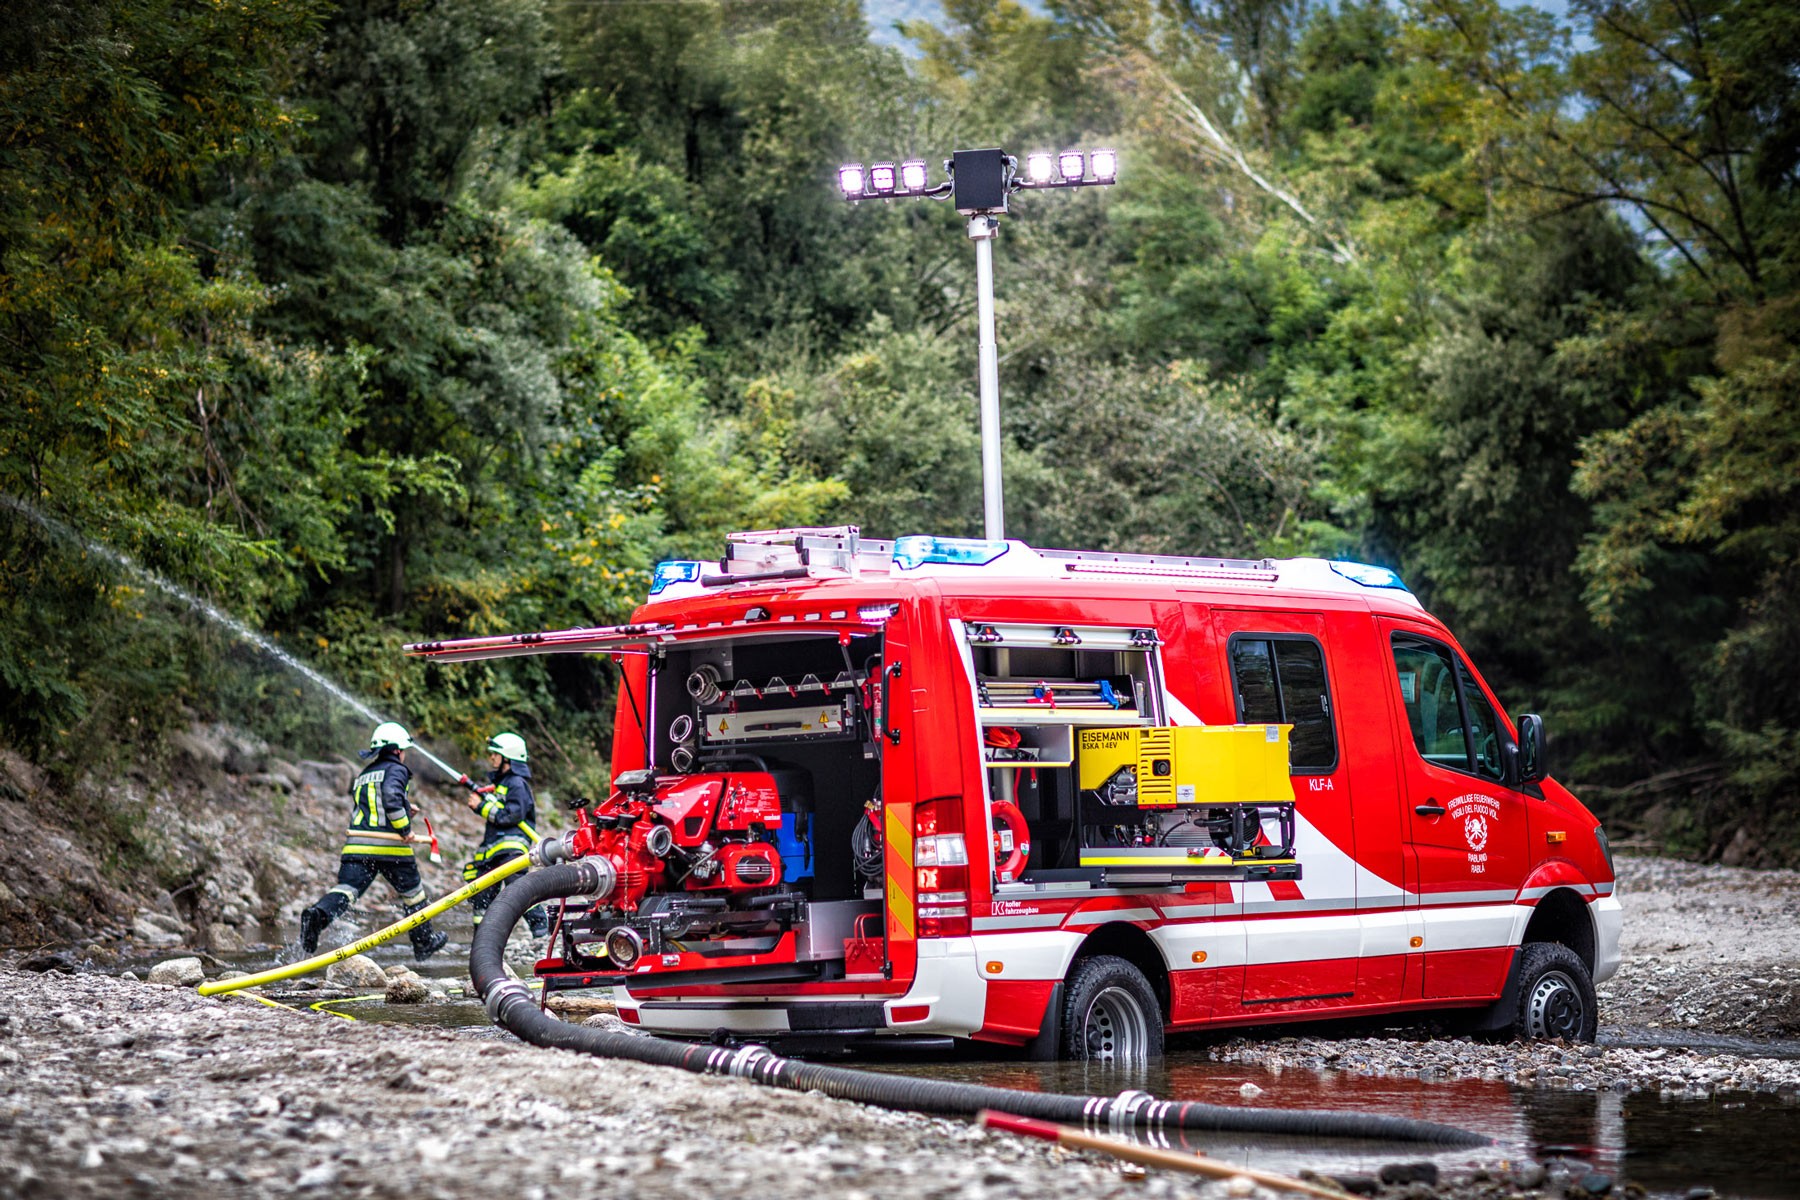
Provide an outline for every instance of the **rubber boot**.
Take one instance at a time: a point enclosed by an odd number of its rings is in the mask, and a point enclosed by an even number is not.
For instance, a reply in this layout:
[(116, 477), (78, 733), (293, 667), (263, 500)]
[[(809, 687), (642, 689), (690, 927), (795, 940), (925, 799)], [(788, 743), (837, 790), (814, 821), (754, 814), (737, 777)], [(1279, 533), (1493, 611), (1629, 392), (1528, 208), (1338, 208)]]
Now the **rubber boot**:
[(348, 899), (339, 892), (329, 892), (312, 906), (302, 912), (300, 923), (300, 941), (303, 952), (309, 955), (316, 954), (320, 935), (349, 905)]
[(550, 928), (550, 919), (548, 911), (544, 906), (540, 905), (528, 909), (524, 916), (531, 935), (535, 938), (546, 938)]
[(433, 929), (429, 922), (413, 930), (410, 935), (416, 962), (423, 962), (441, 950), (449, 941), (447, 933)]

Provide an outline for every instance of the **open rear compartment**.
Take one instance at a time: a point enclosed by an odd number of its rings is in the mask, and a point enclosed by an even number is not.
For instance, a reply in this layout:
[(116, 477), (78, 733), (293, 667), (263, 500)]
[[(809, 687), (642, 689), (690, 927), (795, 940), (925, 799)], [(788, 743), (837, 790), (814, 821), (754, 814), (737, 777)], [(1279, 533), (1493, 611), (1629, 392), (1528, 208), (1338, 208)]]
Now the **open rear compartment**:
[(1148, 629), (969, 622), (962, 627), (983, 753), (985, 794), (993, 830), (994, 894), (1120, 887), (1170, 887), (1190, 882), (1299, 878), (1293, 857), (1295, 811), (1287, 778), (1287, 726), (1176, 727), (1167, 723), (1156, 634)]
[(648, 673), (645, 730), (647, 770), (621, 773), (614, 796), (578, 816), (621, 867), (621, 882), (604, 901), (565, 912), (559, 958), (539, 965), (548, 987), (578, 987), (628, 983), (636, 996), (666, 987), (805, 984), (862, 979), (886, 985), (881, 844), (872, 821), (879, 817), (882, 765), (878, 726), (883, 639), (879, 633), (845, 634), (824, 629), (679, 642), (654, 649)]

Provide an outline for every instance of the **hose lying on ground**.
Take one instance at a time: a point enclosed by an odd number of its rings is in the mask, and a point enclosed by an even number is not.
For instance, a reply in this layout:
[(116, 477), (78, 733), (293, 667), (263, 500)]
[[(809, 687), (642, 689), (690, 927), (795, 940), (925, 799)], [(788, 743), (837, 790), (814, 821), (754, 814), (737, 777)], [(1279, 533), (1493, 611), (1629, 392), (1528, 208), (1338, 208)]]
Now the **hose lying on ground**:
[(358, 941), (299, 962), (252, 975), (210, 981), (199, 986), (199, 995), (211, 996), (288, 979), (324, 968), (391, 940), (472, 897), (477, 893), (528, 867), (529, 859), (519, 855), (422, 909)]
[(543, 1013), (524, 984), (506, 975), (502, 956), (512, 928), (527, 909), (546, 900), (594, 894), (610, 882), (592, 861), (578, 860), (535, 871), (498, 894), (473, 938), (470, 962), (472, 980), (491, 1019), (530, 1044), (705, 1073), (734, 1075), (766, 1085), (801, 1091), (819, 1090), (830, 1096), (897, 1110), (970, 1117), (985, 1109), (1121, 1132), (1134, 1129), (1236, 1132), (1307, 1137), (1333, 1137), (1470, 1146), (1491, 1144), (1489, 1138), (1451, 1126), (1383, 1115), (1320, 1111), (1242, 1108), (1158, 1100), (1144, 1092), (1128, 1091), (1115, 1098), (1033, 1093), (942, 1080), (911, 1078), (786, 1059), (760, 1046), (727, 1047), (666, 1041), (570, 1024)]

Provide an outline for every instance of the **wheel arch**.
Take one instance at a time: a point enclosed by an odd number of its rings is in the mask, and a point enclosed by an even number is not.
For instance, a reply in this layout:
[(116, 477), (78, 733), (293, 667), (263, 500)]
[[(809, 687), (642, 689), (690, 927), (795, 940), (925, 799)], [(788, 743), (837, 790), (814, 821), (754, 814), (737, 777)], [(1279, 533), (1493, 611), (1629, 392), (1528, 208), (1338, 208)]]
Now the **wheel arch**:
[(1144, 975), (1157, 999), (1165, 1026), (1170, 1019), (1171, 1003), (1169, 969), (1160, 949), (1145, 930), (1127, 922), (1112, 922), (1095, 929), (1078, 947), (1067, 968), (1070, 973), (1084, 959), (1099, 955), (1112, 955), (1128, 961)]
[(1521, 938), (1521, 945), (1539, 942), (1561, 944), (1573, 951), (1592, 974), (1596, 966), (1597, 933), (1588, 902), (1572, 887), (1560, 887), (1552, 890), (1538, 900)]

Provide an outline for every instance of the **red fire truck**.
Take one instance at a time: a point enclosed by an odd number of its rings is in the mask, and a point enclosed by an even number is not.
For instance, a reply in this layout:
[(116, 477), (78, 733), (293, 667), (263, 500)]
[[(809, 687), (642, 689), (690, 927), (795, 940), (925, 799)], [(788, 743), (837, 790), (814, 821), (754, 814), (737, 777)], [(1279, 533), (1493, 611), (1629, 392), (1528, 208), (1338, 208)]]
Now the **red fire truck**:
[(1450, 633), (1384, 568), (1314, 559), (1256, 561), (1045, 550), (1014, 542), (908, 536), (886, 543), (839, 528), (736, 533), (720, 561), (662, 563), (631, 625), (419, 644), (412, 653), (442, 661), (563, 653), (610, 655), (621, 667), (610, 794), (577, 803), (572, 829), (544, 845), (545, 858), (582, 857), (604, 867), (599, 893), (564, 905), (559, 933), (536, 970), (548, 989), (612, 987), (623, 1020), (662, 1035), (750, 1037), (798, 1048), (975, 1040), (1021, 1047), (1035, 1057), (1140, 1059), (1161, 1054), (1165, 1031), (1435, 1010), (1492, 1032), (1586, 1040), (1596, 1031), (1594, 985), (1617, 969), (1620, 920), (1608, 841), (1594, 816), (1544, 772), (1539, 717), (1508, 718)]

